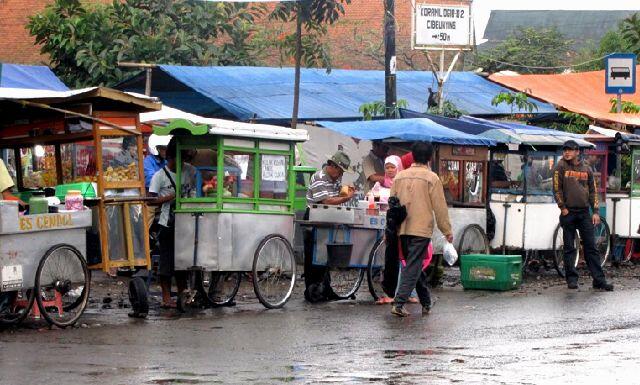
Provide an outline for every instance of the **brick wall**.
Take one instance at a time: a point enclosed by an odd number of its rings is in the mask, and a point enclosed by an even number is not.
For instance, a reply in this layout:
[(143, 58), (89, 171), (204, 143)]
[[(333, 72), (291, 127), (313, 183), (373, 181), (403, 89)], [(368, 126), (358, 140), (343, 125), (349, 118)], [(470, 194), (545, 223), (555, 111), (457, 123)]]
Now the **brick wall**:
[[(352, 4), (346, 7), (346, 14), (334, 26), (330, 27), (328, 36), (334, 68), (360, 69), (384, 69), (383, 23), (384, 9), (383, 0), (352, 0)], [(0, 0), (0, 62), (35, 64), (47, 63), (46, 57), (41, 56), (37, 47), (25, 27), (28, 17), (42, 10), (51, 0)], [(399, 69), (416, 69), (425, 70), (429, 68), (427, 61), (422, 51), (414, 51), (410, 49), (411, 24), (411, 0), (397, 0), (395, 13), (397, 28), (396, 37), (398, 64)], [(275, 65), (292, 63), (280, 63), (278, 58), (274, 56), (266, 64)], [(110, 0), (86, 0), (94, 2), (107, 2)]]

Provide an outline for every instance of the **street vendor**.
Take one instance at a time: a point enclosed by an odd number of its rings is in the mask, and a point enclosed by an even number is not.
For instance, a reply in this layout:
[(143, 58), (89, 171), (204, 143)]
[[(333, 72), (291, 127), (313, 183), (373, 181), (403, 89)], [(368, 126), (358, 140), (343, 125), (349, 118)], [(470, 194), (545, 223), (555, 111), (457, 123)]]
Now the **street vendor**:
[[(343, 151), (337, 151), (331, 158), (327, 160), (326, 166), (311, 177), (306, 197), (308, 205), (319, 203), (329, 205), (341, 205), (353, 199), (355, 190), (349, 186), (341, 186), (342, 177), (344, 173), (349, 171), (350, 163), (350, 158)], [(383, 170), (383, 181), (384, 179), (384, 168)]]
[[(317, 172), (311, 177), (306, 197), (309, 206), (313, 204), (340, 205), (348, 202), (353, 198), (355, 191), (348, 186), (341, 186), (342, 175), (350, 169), (350, 159), (343, 151), (337, 151), (327, 162), (323, 169)], [(326, 266), (317, 266), (313, 264), (313, 254), (314, 244), (312, 231), (308, 229), (303, 231), (304, 241), (304, 255), (305, 299), (312, 303), (340, 299), (331, 288), (329, 271)], [(305, 220), (309, 219), (309, 209), (306, 210)]]
[[(177, 167), (177, 154), (176, 143), (172, 139), (167, 148), (166, 155), (167, 165), (153, 175), (149, 188), (149, 196), (156, 198), (150, 204), (152, 205), (161, 205), (161, 212), (159, 222), (160, 231), (158, 236), (160, 245), (160, 256), (158, 270), (158, 275), (162, 293), (162, 308), (173, 308), (177, 305), (171, 301), (171, 279), (175, 276), (178, 295), (186, 289), (187, 275), (185, 271), (175, 271), (175, 258), (174, 254), (175, 240), (175, 215), (174, 215), (176, 192), (178, 188), (176, 171)], [(182, 162), (182, 176), (180, 185), (182, 196), (190, 197), (194, 195), (196, 185), (194, 167)]]
[(368, 193), (371, 188), (378, 182), (382, 183), (385, 178), (385, 163), (384, 161), (388, 154), (389, 150), (389, 146), (385, 143), (379, 140), (373, 141), (372, 148), (367, 156), (363, 157), (364, 194)]
[(11, 190), (14, 186), (14, 183), (9, 173), (3, 160), (0, 158), (0, 191), (2, 195), (1, 200), (9, 200), (18, 201), (20, 205), (26, 206), (26, 204), (12, 194)]
[(127, 167), (132, 164), (136, 165), (137, 155), (137, 142), (135, 136), (125, 136), (122, 141), (121, 150), (115, 157), (109, 166), (116, 167)]
[(148, 191), (151, 180), (155, 173), (163, 168), (166, 164), (166, 159), (165, 161), (167, 145), (171, 138), (171, 136), (164, 136), (152, 134), (149, 138), (148, 144), (149, 154), (144, 159), (143, 163), (144, 167), (145, 187)]

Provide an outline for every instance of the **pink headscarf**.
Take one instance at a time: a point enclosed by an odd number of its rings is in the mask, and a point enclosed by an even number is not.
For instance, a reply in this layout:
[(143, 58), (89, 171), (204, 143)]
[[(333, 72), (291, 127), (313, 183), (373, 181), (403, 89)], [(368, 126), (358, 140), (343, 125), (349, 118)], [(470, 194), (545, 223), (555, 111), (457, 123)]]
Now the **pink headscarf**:
[[(403, 166), (402, 161), (400, 157), (396, 155), (391, 155), (386, 158), (384, 162), (385, 166), (387, 165), (385, 164), (393, 164), (396, 168), (398, 173), (404, 169)], [(385, 178), (382, 184), (384, 188), (385, 187), (390, 188), (393, 183), (393, 179), (385, 175)]]

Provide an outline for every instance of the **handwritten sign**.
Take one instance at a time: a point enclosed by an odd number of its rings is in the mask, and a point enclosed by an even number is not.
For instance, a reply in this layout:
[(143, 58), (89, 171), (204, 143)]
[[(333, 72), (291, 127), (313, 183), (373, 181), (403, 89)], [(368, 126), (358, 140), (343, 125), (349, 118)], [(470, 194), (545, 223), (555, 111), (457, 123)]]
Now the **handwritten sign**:
[(262, 180), (267, 181), (286, 181), (286, 172), (287, 160), (285, 156), (279, 155), (262, 155), (261, 161)]
[(471, 24), (470, 5), (468, 4), (454, 5), (416, 4), (414, 11), (414, 24), (413, 45), (417, 47), (434, 47), (459, 46), (466, 47), (470, 46), (471, 40), (470, 28)]
[(48, 230), (49, 229), (63, 228), (73, 226), (73, 219), (71, 214), (52, 214), (50, 215), (23, 216), (19, 218), (19, 227), (20, 231)]

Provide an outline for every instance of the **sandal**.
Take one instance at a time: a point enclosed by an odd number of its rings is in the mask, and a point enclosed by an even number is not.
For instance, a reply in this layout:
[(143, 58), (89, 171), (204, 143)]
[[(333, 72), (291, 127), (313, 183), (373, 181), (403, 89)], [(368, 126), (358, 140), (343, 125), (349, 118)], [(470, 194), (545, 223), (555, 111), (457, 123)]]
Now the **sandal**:
[(395, 299), (385, 296), (377, 299), (375, 303), (378, 305), (393, 303)]
[(419, 303), (419, 299), (416, 297), (410, 297), (408, 300), (409, 303)]

